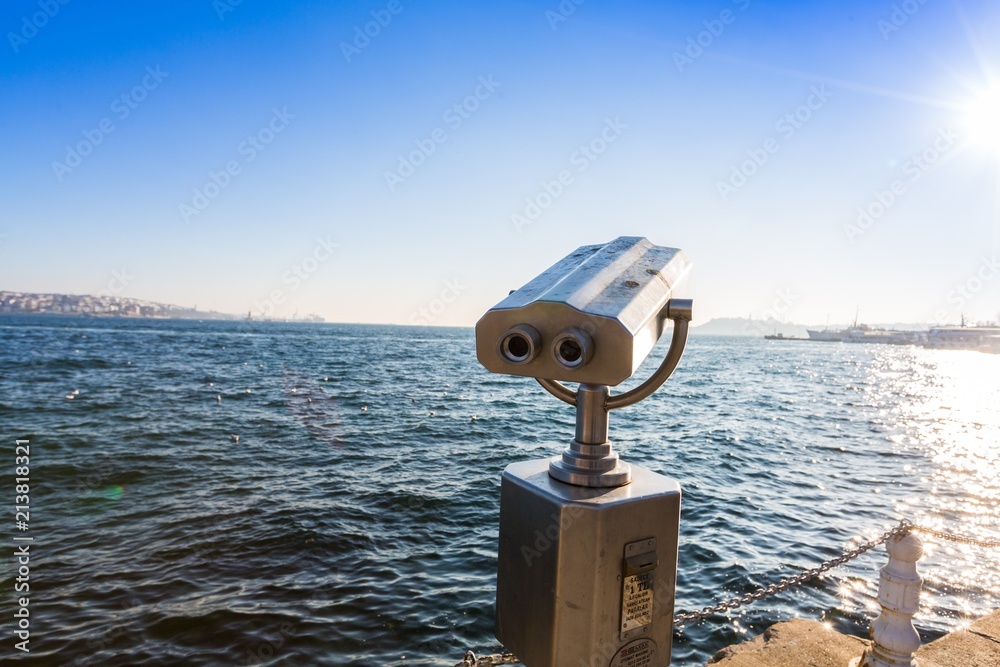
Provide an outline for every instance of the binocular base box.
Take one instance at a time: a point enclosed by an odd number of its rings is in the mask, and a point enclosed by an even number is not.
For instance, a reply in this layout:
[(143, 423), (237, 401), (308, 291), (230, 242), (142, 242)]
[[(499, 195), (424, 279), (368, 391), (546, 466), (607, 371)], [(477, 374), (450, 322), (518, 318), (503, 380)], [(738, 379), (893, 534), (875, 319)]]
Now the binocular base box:
[(549, 458), (511, 464), (503, 472), (501, 486), (496, 637), (528, 667), (650, 667), (670, 665), (681, 495), (679, 482), (633, 464), (631, 483), (615, 488), (590, 488), (563, 483), (549, 476)]

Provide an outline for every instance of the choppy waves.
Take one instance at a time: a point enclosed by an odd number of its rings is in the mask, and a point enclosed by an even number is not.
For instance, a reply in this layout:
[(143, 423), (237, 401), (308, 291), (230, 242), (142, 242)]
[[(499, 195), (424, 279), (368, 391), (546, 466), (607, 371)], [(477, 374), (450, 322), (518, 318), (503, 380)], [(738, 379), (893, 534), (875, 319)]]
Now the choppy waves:
[[(32, 586), (33, 660), (38, 664), (107, 665), (454, 665), (467, 649), (496, 650), (492, 632), (500, 471), (511, 461), (555, 455), (573, 433), (573, 413), (528, 380), (491, 376), (477, 364), (470, 331), (388, 327), (6, 318), (0, 319), (0, 421), (6, 439), (31, 438), (33, 515), (39, 566)], [(684, 492), (677, 609), (689, 610), (775, 582), (892, 526), (900, 516), (997, 538), (1000, 358), (963, 352), (695, 337), (675, 377), (654, 398), (612, 415), (612, 436), (625, 459), (679, 479)], [(882, 552), (876, 550), (821, 579), (778, 598), (676, 633), (673, 665), (701, 665), (719, 648), (792, 615), (826, 620), (842, 631), (866, 634)], [(928, 591), (917, 625), (928, 640), (997, 605), (997, 554), (928, 541), (929, 556), (922, 564)], [(13, 589), (12, 559), (7, 558), (3, 589)]]

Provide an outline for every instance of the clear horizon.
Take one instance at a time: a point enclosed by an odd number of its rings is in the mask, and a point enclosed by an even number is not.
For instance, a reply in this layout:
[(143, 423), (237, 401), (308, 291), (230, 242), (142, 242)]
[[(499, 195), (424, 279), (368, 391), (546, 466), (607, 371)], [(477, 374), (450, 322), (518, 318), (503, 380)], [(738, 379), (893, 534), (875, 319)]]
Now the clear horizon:
[(719, 317), (766, 317), (804, 322), (877, 321), (943, 324), (1000, 319), (1000, 78), (1000, 7), (993, 3), (863, 2), (808, 4), (746, 0), (665, 6), (655, 3), (527, 2), (487, 7), (391, 0), (360, 5), (298, 1), (274, 5), (244, 0), (189, 0), (153, 7), (115, 1), (93, 5), (62, 0), (15, 0), (0, 9), (1, 116), (8, 131), (0, 161), (6, 208), (0, 219), (0, 289), (19, 292), (102, 293), (222, 312), (278, 317), (315, 312), (330, 321), (471, 326), (490, 306), (577, 247), (632, 234), (684, 250), (694, 263), (690, 287), (697, 325)]

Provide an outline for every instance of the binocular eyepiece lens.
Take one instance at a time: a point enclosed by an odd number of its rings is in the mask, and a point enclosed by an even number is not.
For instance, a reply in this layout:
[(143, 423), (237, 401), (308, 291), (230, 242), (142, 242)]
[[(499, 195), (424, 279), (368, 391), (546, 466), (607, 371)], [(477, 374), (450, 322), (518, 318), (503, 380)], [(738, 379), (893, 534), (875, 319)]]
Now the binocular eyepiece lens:
[[(541, 338), (537, 330), (529, 325), (521, 324), (506, 331), (497, 341), (497, 353), (507, 363), (519, 365), (528, 363), (536, 357), (541, 347)], [(587, 363), (593, 355), (593, 343), (591, 337), (585, 332), (576, 328), (571, 328), (558, 335), (552, 342), (551, 350), (556, 362), (566, 369), (576, 369)]]
[(518, 360), (522, 360), (528, 357), (531, 350), (531, 346), (529, 340), (522, 335), (518, 334), (514, 334), (505, 341), (505, 350), (508, 356)]
[(552, 348), (556, 361), (565, 368), (570, 369), (578, 368), (589, 361), (593, 353), (593, 345), (592, 340), (588, 334), (580, 329), (572, 328), (562, 333), (554, 340)]
[(507, 331), (500, 339), (498, 347), (499, 354), (505, 361), (515, 364), (522, 364), (528, 362), (536, 356), (540, 345), (540, 338), (538, 333), (534, 328), (527, 325), (518, 325)]
[(558, 352), (559, 357), (565, 364), (574, 364), (578, 363), (583, 354), (581, 347), (577, 341), (570, 339), (565, 339), (560, 344)]

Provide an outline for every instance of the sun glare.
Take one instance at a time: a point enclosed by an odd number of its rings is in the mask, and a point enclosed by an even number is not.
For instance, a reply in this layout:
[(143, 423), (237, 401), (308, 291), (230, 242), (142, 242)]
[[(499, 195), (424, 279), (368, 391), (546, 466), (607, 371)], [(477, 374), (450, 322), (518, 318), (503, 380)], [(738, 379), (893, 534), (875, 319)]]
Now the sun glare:
[(966, 108), (963, 124), (967, 133), (966, 138), (969, 144), (1000, 157), (1000, 84), (994, 84), (979, 94)]

